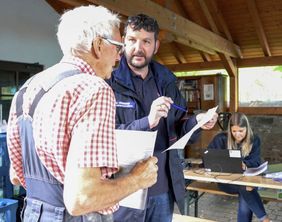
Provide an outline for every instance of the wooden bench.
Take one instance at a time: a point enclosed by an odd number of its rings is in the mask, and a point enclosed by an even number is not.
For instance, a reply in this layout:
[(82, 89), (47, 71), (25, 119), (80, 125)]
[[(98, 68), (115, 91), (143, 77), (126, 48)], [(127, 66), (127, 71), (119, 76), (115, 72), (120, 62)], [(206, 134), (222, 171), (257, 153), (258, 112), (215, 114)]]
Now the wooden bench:
[(172, 222), (214, 222), (216, 221), (205, 219), (204, 219), (196, 217), (189, 216), (177, 214), (173, 214), (173, 217)]
[[(186, 188), (188, 192), (188, 205), (192, 203), (190, 203), (189, 191), (194, 191), (195, 193), (193, 197), (194, 199), (194, 216), (197, 217), (198, 215), (198, 201), (200, 197), (206, 193), (214, 194), (215, 195), (236, 196), (238, 195), (234, 194), (229, 194), (222, 191), (218, 188), (217, 183), (193, 181)], [(278, 190), (270, 189), (263, 189), (258, 191), (264, 203), (266, 203), (270, 201), (282, 201), (282, 199), (278, 199)], [(186, 207), (187, 212), (185, 212), (185, 214), (189, 215), (189, 206)], [(199, 196), (199, 192), (201, 193)]]

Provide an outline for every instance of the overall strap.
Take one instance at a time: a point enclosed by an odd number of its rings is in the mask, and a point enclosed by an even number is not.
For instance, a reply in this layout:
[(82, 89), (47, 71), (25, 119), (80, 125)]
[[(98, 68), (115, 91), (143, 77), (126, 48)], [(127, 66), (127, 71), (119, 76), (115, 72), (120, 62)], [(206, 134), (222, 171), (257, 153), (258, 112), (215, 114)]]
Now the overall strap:
[[(19, 90), (16, 100), (17, 123), (18, 125), (20, 134), (23, 160), (23, 168), (27, 191), (27, 197), (37, 200), (56, 206), (64, 207), (63, 194), (63, 185), (49, 172), (41, 161), (37, 153), (35, 146), (35, 141), (33, 135), (33, 127), (32, 125), (34, 112), (41, 98), (56, 84), (60, 81), (66, 78), (80, 73), (80, 71), (70, 64), (58, 64), (28, 80), (26, 84)], [(32, 81), (37, 81), (41, 88), (36, 95), (33, 100), (29, 110), (28, 115), (23, 115), (23, 108), (22, 110), (24, 94)]]
[[(46, 93), (56, 84), (63, 79), (80, 73), (80, 71), (74, 66), (70, 64), (64, 63), (59, 63), (51, 67), (43, 72), (47, 79), (45, 79), (40, 83), (41, 87), (40, 91), (38, 92), (33, 101), (29, 110), (29, 116), (32, 118), (36, 107), (40, 100), (43, 96)], [(34, 76), (27, 80), (26, 82), (20, 89), (17, 96), (16, 101), (16, 109), (17, 117), (18, 117), (23, 114), (23, 108), (22, 110), (23, 100), (23, 96), (26, 91), (27, 88), (34, 78), (36, 76)], [(43, 74), (42, 73), (42, 72), (38, 74), (37, 75)], [(50, 73), (50, 75), (47, 74)]]

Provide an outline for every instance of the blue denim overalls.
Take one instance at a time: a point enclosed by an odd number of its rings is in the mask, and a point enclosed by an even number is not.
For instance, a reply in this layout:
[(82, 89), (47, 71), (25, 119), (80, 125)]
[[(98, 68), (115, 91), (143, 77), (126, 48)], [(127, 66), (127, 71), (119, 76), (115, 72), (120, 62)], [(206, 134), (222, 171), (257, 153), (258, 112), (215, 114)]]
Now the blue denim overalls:
[(58, 73), (56, 77), (48, 80), (44, 79), (44, 85), (36, 96), (30, 108), (28, 115), (24, 115), (22, 109), (23, 95), (32, 79), (29, 79), (20, 90), (17, 97), (16, 106), (17, 115), (22, 147), (23, 165), (24, 175), (26, 183), (26, 194), (25, 205), (23, 209), (22, 216), (24, 222), (35, 222), (39, 221), (46, 222), (86, 222), (90, 221), (95, 222), (112, 222), (112, 215), (102, 215), (98, 213), (91, 213), (81, 216), (71, 216), (66, 209), (63, 198), (63, 185), (55, 178), (47, 170), (40, 160), (36, 152), (34, 143), (32, 123), (35, 109), (42, 96), (53, 86), (62, 79), (80, 73), (75, 67), (69, 64), (60, 63), (43, 72)]

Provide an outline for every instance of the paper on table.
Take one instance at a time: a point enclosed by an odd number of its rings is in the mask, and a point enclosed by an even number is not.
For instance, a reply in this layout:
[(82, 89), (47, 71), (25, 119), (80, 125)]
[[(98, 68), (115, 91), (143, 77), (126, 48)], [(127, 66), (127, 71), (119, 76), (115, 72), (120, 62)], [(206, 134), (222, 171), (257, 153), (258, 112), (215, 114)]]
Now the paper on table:
[[(128, 173), (138, 161), (149, 157), (153, 155), (154, 148), (157, 132), (157, 131), (152, 132), (144, 131), (122, 130), (116, 130), (117, 151), (119, 167), (121, 168), (119, 172), (115, 175), (118, 177)], [(121, 200), (119, 204), (122, 206), (139, 209), (144, 209), (145, 207), (147, 196), (147, 189), (141, 189), (134, 193)]]
[(265, 162), (259, 166), (255, 168), (247, 168), (244, 172), (244, 174), (243, 172), (244, 176), (256, 176), (266, 171), (267, 170), (268, 162), (267, 160), (266, 162)]
[(218, 106), (215, 107), (210, 109), (206, 112), (201, 120), (187, 133), (177, 141), (173, 144), (167, 149), (162, 152), (164, 152), (168, 150), (175, 149), (184, 149), (184, 148), (192, 135), (195, 131), (201, 127), (206, 123), (211, 120), (215, 113), (218, 107)]

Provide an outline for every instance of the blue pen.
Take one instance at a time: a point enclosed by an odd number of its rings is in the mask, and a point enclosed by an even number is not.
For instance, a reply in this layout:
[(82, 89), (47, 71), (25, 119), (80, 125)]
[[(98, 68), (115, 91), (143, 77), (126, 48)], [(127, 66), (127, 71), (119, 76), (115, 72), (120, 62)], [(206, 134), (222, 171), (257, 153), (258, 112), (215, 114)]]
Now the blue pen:
[[(171, 106), (174, 107), (174, 108), (182, 111), (188, 113), (188, 112), (189, 111), (184, 108), (177, 105), (173, 103), (172, 102)], [(158, 92), (158, 97), (160, 97), (160, 95)]]
[(176, 109), (180, 110), (187, 113), (189, 111), (173, 103), (170, 105)]

